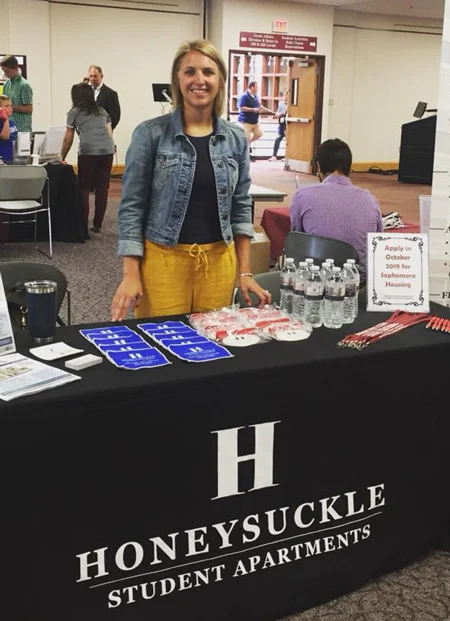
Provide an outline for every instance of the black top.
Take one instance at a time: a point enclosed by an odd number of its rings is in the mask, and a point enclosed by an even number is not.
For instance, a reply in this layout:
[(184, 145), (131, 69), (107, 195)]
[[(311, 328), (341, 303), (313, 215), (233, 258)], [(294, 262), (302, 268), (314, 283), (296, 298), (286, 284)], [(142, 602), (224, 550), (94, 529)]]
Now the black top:
[(217, 197), (216, 181), (209, 151), (210, 135), (200, 137), (187, 136), (197, 152), (197, 158), (191, 195), (178, 241), (184, 244), (207, 244), (223, 240), (220, 224)]

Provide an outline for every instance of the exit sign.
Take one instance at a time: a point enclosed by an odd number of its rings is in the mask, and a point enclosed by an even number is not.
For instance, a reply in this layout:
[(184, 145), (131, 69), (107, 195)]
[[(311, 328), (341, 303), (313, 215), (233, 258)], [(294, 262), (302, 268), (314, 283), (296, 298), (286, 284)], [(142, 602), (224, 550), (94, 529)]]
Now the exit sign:
[(287, 33), (288, 31), (288, 26), (287, 21), (273, 21), (272, 24), (272, 32), (275, 33)]

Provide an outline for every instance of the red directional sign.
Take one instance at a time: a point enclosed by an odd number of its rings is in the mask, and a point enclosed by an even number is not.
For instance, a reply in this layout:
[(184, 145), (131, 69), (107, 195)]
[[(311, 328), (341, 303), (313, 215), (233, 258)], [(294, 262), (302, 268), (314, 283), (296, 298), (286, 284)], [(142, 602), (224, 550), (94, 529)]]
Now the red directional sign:
[(292, 51), (313, 52), (317, 52), (317, 37), (311, 37), (282, 34), (262, 33), (248, 32), (240, 31), (240, 47), (251, 48), (255, 48)]

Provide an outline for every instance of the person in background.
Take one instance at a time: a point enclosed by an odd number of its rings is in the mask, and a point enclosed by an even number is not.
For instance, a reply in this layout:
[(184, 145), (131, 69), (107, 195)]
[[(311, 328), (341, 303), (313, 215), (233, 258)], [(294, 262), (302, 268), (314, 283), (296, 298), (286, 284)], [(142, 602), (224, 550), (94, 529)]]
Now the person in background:
[(7, 96), (11, 100), (12, 106), (12, 113), (11, 118), (15, 124), (18, 132), (32, 132), (33, 95), (32, 88), (26, 79), (22, 77), (17, 59), (15, 56), (4, 56), (0, 62), (0, 65), (5, 75), (8, 79), (3, 86), (3, 95)]
[[(270, 114), (275, 114), (260, 104), (261, 102), (257, 95), (258, 89), (258, 83), (255, 81), (250, 81), (247, 90), (240, 98), (238, 103), (239, 111), (238, 120), (246, 135), (249, 145), (259, 139), (263, 136), (263, 132), (259, 123), (259, 120), (261, 113), (266, 112)], [(252, 154), (252, 150), (250, 147), (250, 151)]]
[(114, 130), (120, 121), (121, 111), (119, 100), (117, 92), (104, 84), (103, 79), (103, 73), (101, 67), (92, 64), (89, 68), (89, 77), (84, 79), (92, 86), (94, 93), (95, 102), (108, 113), (111, 119), (112, 130)]
[(95, 197), (95, 211), (93, 225), (90, 230), (95, 233), (100, 233), (106, 210), (111, 170), (114, 152), (114, 145), (110, 118), (106, 111), (95, 102), (93, 89), (88, 84), (80, 83), (73, 86), (71, 90), (72, 107), (67, 116), (66, 130), (61, 153), (62, 161), (65, 159), (72, 145), (75, 131), (79, 134), (78, 177), (81, 190), (86, 220), (87, 223), (89, 219), (89, 190), (94, 187)]
[(286, 121), (287, 109), (287, 100), (288, 92), (284, 91), (282, 100), (279, 103), (275, 116), (278, 120), (278, 126), (277, 130), (278, 136), (274, 143), (273, 154), (268, 161), (277, 161), (277, 156), (279, 149), (281, 143), (285, 136)]
[(17, 129), (14, 122), (11, 117), (12, 113), (12, 104), (10, 98), (4, 95), (0, 95), (0, 156), (3, 161), (7, 163), (12, 162), (14, 158), (14, 143), (17, 138)]
[[(13, 161), (14, 157), (14, 143), (17, 138), (17, 129), (10, 116), (12, 112), (12, 107), (11, 100), (6, 95), (0, 95), (0, 157), (3, 162), (8, 163)], [(6, 241), (8, 234), (8, 228), (9, 216), (6, 214), (0, 214), (0, 244)]]
[(234, 294), (237, 261), (241, 287), (246, 301), (250, 304), (249, 292), (253, 292), (263, 303), (270, 303), (270, 294), (258, 285), (251, 274), (250, 258), (251, 240), (254, 235), (250, 187), (248, 143), (242, 128), (221, 118), (226, 94), (227, 69), (218, 51), (208, 40), (197, 40), (182, 44), (176, 53), (172, 66), (172, 82), (173, 112), (142, 123), (135, 129), (127, 154), (119, 216), (119, 255), (123, 256), (123, 279), (112, 301), (112, 320), (123, 320), (132, 306), (137, 318), (206, 311), (230, 305)]
[(321, 183), (300, 189), (295, 193), (290, 210), (291, 222), (291, 230), (340, 240), (350, 244), (358, 251), (361, 279), (365, 281), (366, 273), (367, 232), (382, 232), (383, 228), (380, 207), (377, 199), (368, 191), (353, 185), (349, 178), (352, 162), (352, 154), (348, 145), (340, 139), (330, 139), (321, 144), (315, 156), (318, 174)]

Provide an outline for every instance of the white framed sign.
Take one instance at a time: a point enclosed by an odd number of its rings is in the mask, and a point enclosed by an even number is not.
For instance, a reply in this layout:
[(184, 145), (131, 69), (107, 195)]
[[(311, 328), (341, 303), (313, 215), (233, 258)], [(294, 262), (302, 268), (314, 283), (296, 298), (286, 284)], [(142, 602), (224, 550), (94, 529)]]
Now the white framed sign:
[(7, 302), (2, 279), (1, 274), (0, 275), (0, 356), (4, 354), (9, 354), (16, 351), (15, 343), (8, 308)]
[(367, 269), (367, 311), (379, 311), (400, 310), (412, 312), (429, 312), (428, 249), (428, 235), (421, 234), (380, 233), (368, 233)]

